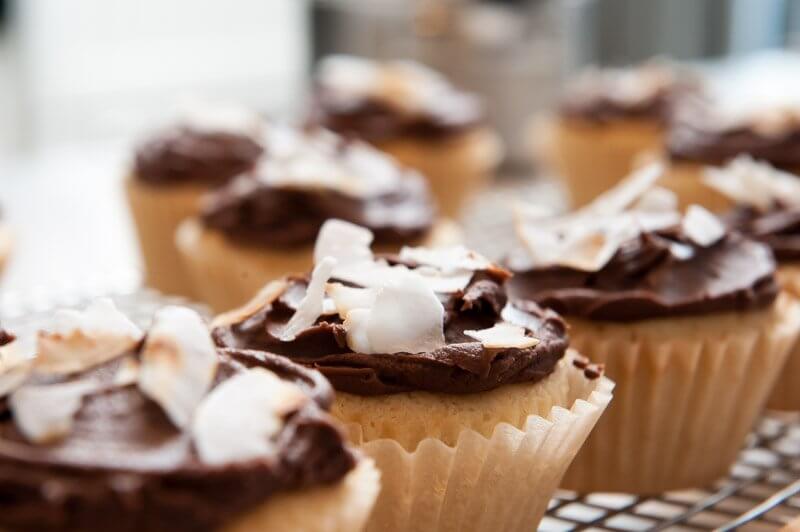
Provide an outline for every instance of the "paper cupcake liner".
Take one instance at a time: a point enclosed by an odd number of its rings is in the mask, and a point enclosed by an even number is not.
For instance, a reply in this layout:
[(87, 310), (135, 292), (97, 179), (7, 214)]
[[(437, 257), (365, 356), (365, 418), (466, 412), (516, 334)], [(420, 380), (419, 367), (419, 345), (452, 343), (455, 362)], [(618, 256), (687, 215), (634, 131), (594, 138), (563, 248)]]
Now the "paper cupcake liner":
[(181, 266), (180, 257), (175, 247), (174, 234), (179, 224), (185, 219), (196, 214), (198, 201), (207, 188), (194, 185), (150, 185), (141, 182), (134, 177), (129, 177), (125, 184), (129, 204), (138, 237), (146, 272), (146, 283), (163, 293), (192, 297), (191, 286)]
[(358, 532), (363, 530), (380, 488), (380, 475), (373, 462), (368, 459), (362, 459), (356, 467), (336, 485), (314, 488), (297, 493), (280, 494), (272, 497), (268, 503), (242, 517), (233, 523), (222, 528), (221, 532), (266, 532), (281, 531), (304, 532)]
[[(791, 349), (783, 370), (779, 374), (766, 408), (778, 410), (800, 410), (800, 339)], [(785, 292), (796, 299), (800, 299), (800, 261), (780, 265), (778, 269), (778, 279)]]
[(665, 175), (660, 179), (658, 184), (674, 192), (678, 198), (679, 208), (684, 209), (692, 204), (700, 205), (713, 212), (722, 213), (733, 207), (733, 202), (721, 193), (703, 183), (702, 179), (705, 166), (700, 164), (683, 162), (668, 163)]
[[(267, 283), (288, 274), (307, 272), (313, 265), (313, 245), (277, 250), (266, 249), (258, 246), (243, 245), (231, 242), (221, 232), (206, 230), (197, 219), (188, 219), (180, 226), (175, 235), (175, 242), (179, 255), (179, 260), (194, 297), (206, 303), (216, 312), (226, 311), (246, 303)], [(438, 246), (456, 244), (462, 242), (463, 236), (458, 225), (449, 220), (443, 219), (438, 222), (422, 245)], [(376, 248), (380, 251), (397, 251), (397, 248), (383, 250)]]
[(564, 369), (574, 400), (568, 407), (554, 406), (545, 418), (531, 414), (520, 428), (500, 422), (489, 437), (469, 429), (463, 429), (454, 447), (434, 438), (423, 439), (411, 453), (393, 439), (377, 439), (362, 443), (360, 425), (348, 425), (353, 440), (361, 443), (361, 449), (375, 461), (382, 474), (382, 489), (367, 527), (368, 531), (530, 531), (535, 529), (568, 466), (610, 401), (613, 383), (605, 378), (591, 380), (569, 363)]
[(498, 135), (486, 128), (466, 133), (455, 138), (441, 141), (400, 139), (379, 143), (377, 147), (392, 156), (404, 165), (416, 169), (426, 177), (435, 196), (442, 214), (449, 217), (457, 218), (469, 199), (485, 186), (491, 174), (501, 161), (503, 156), (503, 145)]
[(662, 135), (661, 128), (646, 121), (627, 121), (611, 125), (584, 124), (578, 121), (554, 118), (548, 126), (537, 124), (536, 134), (549, 136), (548, 139), (533, 141), (536, 150), (547, 149), (552, 151), (543, 157), (560, 177), (570, 197), (573, 207), (583, 206), (605, 191), (613, 187), (633, 169), (634, 163), (640, 154), (656, 149), (660, 146)]
[(782, 295), (770, 309), (763, 311), (702, 317), (672, 318), (625, 324), (571, 321), (571, 343), (595, 362), (605, 364), (607, 375), (616, 381), (615, 401), (579, 454), (565, 477), (563, 487), (581, 492), (610, 491), (651, 494), (669, 490), (705, 486), (724, 476), (735, 459), (762, 408), (796, 338), (800, 324), (800, 304)]

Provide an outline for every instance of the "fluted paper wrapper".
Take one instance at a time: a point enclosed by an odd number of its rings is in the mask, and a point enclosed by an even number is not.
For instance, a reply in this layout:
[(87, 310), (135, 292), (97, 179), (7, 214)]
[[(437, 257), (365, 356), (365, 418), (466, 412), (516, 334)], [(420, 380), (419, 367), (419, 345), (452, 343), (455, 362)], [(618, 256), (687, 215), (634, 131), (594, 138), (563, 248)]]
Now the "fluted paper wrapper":
[(483, 128), (443, 140), (419, 139), (394, 139), (376, 144), (378, 148), (391, 155), (403, 165), (416, 169), (426, 177), (442, 214), (449, 217), (457, 218), (469, 199), (477, 193), (486, 185), (489, 177), (502, 160), (504, 151), (502, 142), (497, 134), (488, 129)]
[(581, 492), (610, 491), (650, 494), (671, 490), (706, 486), (725, 475), (734, 461), (766, 400), (796, 338), (800, 324), (800, 304), (783, 294), (770, 309), (743, 313), (663, 319), (624, 324), (571, 321), (571, 344), (595, 362), (605, 364), (607, 375), (616, 382), (615, 401), (579, 454), (564, 479), (563, 487)]
[(220, 532), (268, 532), (281, 531), (304, 532), (358, 532), (363, 530), (380, 488), (380, 474), (370, 459), (362, 459), (355, 469), (350, 472), (338, 484), (313, 488), (294, 493), (278, 494), (270, 498), (269, 502), (223, 528)]
[(134, 177), (129, 177), (126, 181), (126, 191), (131, 212), (136, 229), (146, 272), (146, 283), (162, 293), (192, 297), (191, 284), (188, 280), (174, 242), (174, 234), (178, 226), (183, 220), (196, 214), (199, 200), (209, 188), (191, 184), (169, 185), (151, 185), (141, 182)]
[[(222, 232), (207, 230), (197, 219), (190, 219), (181, 224), (175, 235), (175, 244), (179, 253), (179, 259), (191, 288), (194, 297), (209, 305), (215, 312), (223, 312), (237, 307), (247, 302), (267, 283), (286, 275), (307, 272), (313, 265), (313, 244), (296, 248), (270, 249), (255, 245), (249, 246), (231, 242)], [(463, 242), (463, 235), (459, 226), (450, 220), (443, 219), (438, 221), (424, 241), (412, 244), (431, 246), (454, 245)], [(376, 248), (377, 251), (397, 252), (399, 246), (389, 248)]]
[(639, 120), (618, 121), (619, 123), (601, 125), (573, 120), (565, 120), (554, 117), (547, 121), (541, 119), (532, 126), (531, 133), (534, 137), (530, 142), (536, 155), (552, 168), (561, 179), (569, 194), (573, 207), (579, 207), (588, 203), (600, 194), (611, 188), (630, 173), (639, 155), (658, 148), (661, 142), (662, 134), (661, 127), (651, 121)]
[[(767, 404), (767, 408), (778, 410), (800, 410), (800, 339), (792, 346), (783, 370), (779, 375)], [(793, 298), (800, 300), (800, 260), (779, 265), (778, 278), (783, 290)]]
[[(423, 439), (413, 452), (406, 451), (393, 439), (378, 439), (361, 443), (362, 450), (374, 459), (382, 475), (382, 490), (366, 529), (370, 531), (530, 531), (535, 529), (568, 466), (610, 401), (613, 384), (606, 378), (587, 380), (582, 372), (572, 367), (569, 378), (577, 399), (567, 408), (554, 406), (547, 417), (529, 416), (524, 426), (518, 428), (506, 423), (498, 424), (489, 438), (469, 429), (462, 432), (455, 446), (449, 446), (435, 438)], [(360, 443), (360, 426), (352, 424), (347, 426), (354, 440)]]

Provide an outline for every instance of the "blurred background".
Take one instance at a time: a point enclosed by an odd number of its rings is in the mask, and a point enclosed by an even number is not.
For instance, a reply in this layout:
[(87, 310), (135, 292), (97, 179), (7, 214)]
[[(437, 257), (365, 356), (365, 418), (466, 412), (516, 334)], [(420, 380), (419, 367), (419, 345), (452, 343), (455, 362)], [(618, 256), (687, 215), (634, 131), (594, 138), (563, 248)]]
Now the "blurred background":
[(491, 118), (509, 146), (506, 168), (529, 173), (518, 141), (523, 120), (553, 103), (563, 80), (580, 67), (591, 64), (624, 65), (659, 55), (699, 62), (709, 68), (795, 72), (800, 76), (800, 64), (791, 51), (800, 48), (800, 0), (242, 0), (136, 0), (0, 0), (0, 206), (15, 235), (14, 257), (0, 287), (5, 298), (34, 298), (48, 290), (103, 291), (110, 285), (139, 283), (138, 257), (120, 187), (135, 140), (156, 125), (166, 122), (178, 101), (190, 95), (243, 103), (274, 116), (289, 118), (302, 106), (313, 61), (335, 51), (382, 58), (404, 57), (417, 59), (445, 72), (457, 84), (484, 96)]

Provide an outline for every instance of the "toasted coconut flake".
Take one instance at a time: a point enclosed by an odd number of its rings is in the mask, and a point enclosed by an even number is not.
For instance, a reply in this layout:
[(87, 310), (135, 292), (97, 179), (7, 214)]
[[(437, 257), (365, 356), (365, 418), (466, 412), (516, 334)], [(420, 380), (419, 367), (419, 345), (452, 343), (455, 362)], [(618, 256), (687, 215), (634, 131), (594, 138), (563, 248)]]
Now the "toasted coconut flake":
[(706, 168), (703, 178), (704, 183), (726, 196), (738, 204), (750, 206), (762, 212), (766, 212), (779, 202), (784, 205), (793, 206), (800, 206), (800, 181), (796, 176), (779, 170), (764, 162), (759, 162), (746, 155), (740, 155), (722, 168)]
[(224, 326), (242, 322), (249, 318), (264, 308), (268, 306), (282, 295), (286, 291), (287, 285), (286, 281), (281, 280), (271, 282), (266, 285), (249, 301), (243, 306), (221, 314), (214, 318), (212, 323), (212, 327)]
[(392, 353), (401, 352), (416, 353), (430, 351), (440, 348), (445, 344), (443, 328), (444, 308), (435, 294), (420, 276), (409, 272), (400, 278), (391, 281), (380, 289), (373, 306), (369, 309), (357, 309), (349, 312), (345, 324), (348, 334), (348, 345), (355, 351), (363, 353)]
[(138, 382), (139, 370), (140, 366), (137, 360), (134, 357), (130, 356), (123, 359), (113, 379), (113, 385), (117, 387), (122, 387), (134, 384)]
[(194, 311), (185, 307), (169, 306), (157, 311), (141, 352), (141, 365), (138, 378), (139, 387), (143, 393), (158, 403), (177, 427), (182, 429), (188, 427), (197, 406), (210, 388), (216, 373), (217, 363), (216, 350), (208, 329), (202, 318)]
[(335, 258), (340, 269), (359, 263), (372, 261), (373, 255), (370, 246), (373, 240), (373, 233), (367, 229), (351, 223), (336, 219), (332, 219), (325, 222), (321, 228), (316, 241), (314, 252), (315, 264), (320, 262), (327, 257)]
[(278, 377), (273, 373), (263, 368), (254, 368), (237, 374), (222, 383), (209, 393), (198, 408), (192, 426), (193, 439), (200, 459), (209, 465), (222, 465), (257, 459), (268, 459), (274, 455), (274, 436), (278, 434), (284, 425), (284, 416), (300, 408), (308, 399), (299, 387)]
[(299, 304), (297, 309), (282, 332), (280, 337), (281, 341), (290, 341), (295, 339), (296, 335), (311, 326), (323, 312), (326, 284), (330, 278), (337, 263), (336, 258), (326, 257), (315, 266), (303, 300)]
[(608, 215), (622, 212), (630, 207), (652, 188), (664, 173), (664, 165), (658, 162), (653, 162), (638, 169), (621, 181), (614, 187), (599, 196), (579, 212), (585, 213)]
[(476, 252), (460, 245), (456, 246), (437, 248), (415, 247), (404, 246), (401, 250), (399, 258), (435, 268), (446, 274), (460, 273), (464, 271), (474, 271), (488, 269), (492, 263), (487, 259)]
[(24, 354), (22, 349), (19, 349), (19, 341), (16, 341), (0, 348), (0, 399), (9, 394), (23, 384), (33, 369), (33, 358)]
[(135, 346), (142, 339), (143, 333), (137, 326), (118, 310), (109, 298), (100, 298), (92, 302), (84, 311), (68, 310), (61, 310), (56, 313), (49, 331), (40, 332), (38, 338), (36, 370), (40, 372), (62, 374), (74, 373), (96, 366), (114, 358)]
[(28, 385), (20, 387), (10, 395), (9, 402), (15, 422), (26, 439), (33, 443), (40, 444), (52, 443), (66, 436), (71, 430), (74, 418), (81, 406), (84, 396), (97, 390), (99, 386), (95, 381), (82, 380), (63, 383), (46, 385)]
[(682, 228), (687, 237), (695, 243), (703, 247), (707, 247), (719, 241), (725, 235), (725, 228), (720, 220), (706, 209), (698, 205), (690, 205), (687, 210), (682, 222)]
[(538, 344), (539, 340), (531, 336), (527, 336), (524, 328), (503, 322), (499, 322), (490, 328), (481, 330), (465, 330), (464, 334), (473, 338), (481, 342), (484, 347), (491, 349), (524, 348), (532, 347)]

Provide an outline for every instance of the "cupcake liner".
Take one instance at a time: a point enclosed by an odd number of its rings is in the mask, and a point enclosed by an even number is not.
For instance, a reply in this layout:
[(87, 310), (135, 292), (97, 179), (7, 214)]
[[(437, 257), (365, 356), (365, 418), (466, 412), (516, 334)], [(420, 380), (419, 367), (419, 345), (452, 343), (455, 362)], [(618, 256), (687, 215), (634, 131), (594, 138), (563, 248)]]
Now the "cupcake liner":
[[(190, 219), (182, 223), (175, 234), (175, 244), (179, 253), (179, 260), (195, 298), (205, 302), (216, 312), (226, 311), (246, 303), (268, 282), (289, 274), (306, 272), (313, 266), (313, 245), (275, 250), (230, 242), (223, 233), (205, 229), (197, 219)], [(448, 220), (439, 220), (422, 244), (430, 246), (451, 245), (462, 242), (462, 232), (456, 224)], [(390, 249), (382, 249), (378, 246), (377, 251), (397, 251), (397, 247)]]
[(571, 321), (571, 343), (594, 362), (605, 364), (607, 375), (616, 381), (615, 401), (579, 454), (564, 479), (563, 487), (581, 492), (608, 491), (653, 494), (669, 490), (705, 486), (724, 476), (735, 459), (762, 408), (796, 338), (800, 327), (800, 304), (783, 294), (769, 310), (701, 317), (667, 318), (627, 324)]
[(366, 529), (372, 531), (529, 531), (535, 529), (568, 466), (610, 401), (613, 383), (605, 378), (590, 380), (570, 363), (563, 367), (572, 397), (569, 409), (559, 406), (552, 407), (547, 416), (529, 415), (521, 427), (499, 422), (488, 437), (470, 429), (463, 429), (453, 447), (433, 437), (422, 439), (413, 451), (405, 450), (396, 440), (384, 438), (363, 442), (360, 424), (348, 423), (352, 439), (375, 461), (382, 474), (382, 490)]
[(376, 147), (392, 156), (404, 165), (416, 169), (426, 177), (435, 196), (442, 214), (449, 217), (457, 218), (469, 199), (486, 185), (491, 174), (501, 161), (503, 156), (503, 145), (498, 135), (487, 129), (478, 129), (458, 136), (454, 138), (440, 141), (400, 139), (379, 143)]
[(700, 205), (713, 212), (722, 213), (733, 207), (733, 202), (728, 198), (718, 191), (703, 183), (702, 179), (705, 166), (700, 164), (683, 162), (674, 162), (667, 165), (665, 175), (660, 179), (658, 184), (674, 192), (678, 199), (679, 208), (684, 209), (692, 204)]
[(359, 532), (363, 529), (380, 489), (380, 475), (373, 462), (368, 459), (362, 459), (356, 468), (335, 485), (314, 488), (297, 493), (279, 494), (271, 498), (265, 505), (250, 512), (233, 523), (222, 528), (221, 532), (262, 532), (281, 531), (304, 532)]
[(125, 185), (131, 213), (137, 232), (146, 272), (146, 283), (162, 293), (192, 297), (191, 286), (181, 266), (180, 257), (175, 247), (173, 235), (179, 224), (185, 219), (196, 214), (198, 201), (208, 188), (195, 185), (150, 185), (142, 182), (133, 177), (128, 177)]
[(573, 207), (579, 207), (588, 203), (600, 194), (613, 187), (633, 169), (635, 161), (640, 154), (656, 149), (660, 146), (663, 133), (659, 126), (648, 121), (627, 121), (605, 125), (553, 118), (548, 126), (538, 122), (533, 133), (547, 138), (532, 141), (535, 150), (551, 150), (546, 154), (539, 153), (560, 177), (570, 197)]
[[(767, 408), (778, 410), (800, 410), (800, 339), (791, 349), (783, 370), (779, 375), (767, 404)], [(778, 269), (778, 279), (785, 292), (795, 299), (800, 299), (800, 261), (780, 265)]]

